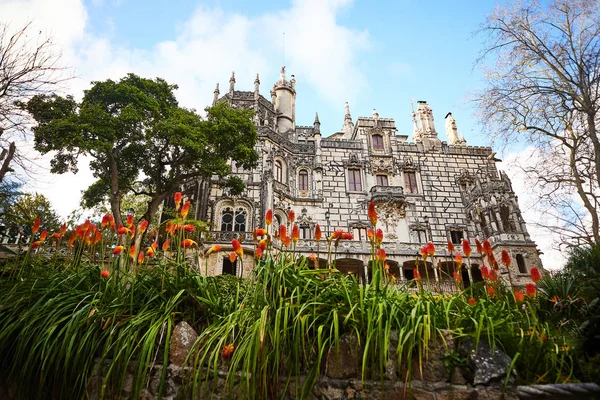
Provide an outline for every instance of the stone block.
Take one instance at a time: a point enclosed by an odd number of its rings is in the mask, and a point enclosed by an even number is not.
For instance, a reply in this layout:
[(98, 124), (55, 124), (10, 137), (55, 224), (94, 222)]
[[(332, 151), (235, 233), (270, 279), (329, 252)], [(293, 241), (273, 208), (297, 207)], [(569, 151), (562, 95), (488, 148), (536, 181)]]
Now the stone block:
[(171, 336), (170, 344), (169, 359), (172, 363), (179, 366), (183, 365), (188, 354), (198, 337), (198, 336), (194, 329), (186, 322), (182, 321), (175, 327)]
[(327, 377), (338, 379), (345, 379), (358, 377), (359, 373), (358, 369), (360, 352), (359, 346), (359, 342), (356, 336), (351, 334), (345, 334), (340, 337), (339, 342), (339, 352), (333, 347), (329, 349), (326, 360), (326, 368), (325, 373)]

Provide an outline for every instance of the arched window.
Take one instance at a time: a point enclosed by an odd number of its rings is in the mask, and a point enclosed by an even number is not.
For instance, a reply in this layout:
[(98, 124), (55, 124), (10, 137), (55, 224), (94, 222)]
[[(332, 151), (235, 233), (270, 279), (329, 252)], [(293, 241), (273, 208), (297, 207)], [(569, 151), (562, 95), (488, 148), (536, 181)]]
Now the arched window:
[(304, 223), (299, 225), (299, 235), (301, 239), (311, 239), (311, 229), (309, 225), (309, 224)]
[(298, 190), (300, 190), (304, 191), (309, 190), (308, 176), (308, 172), (305, 170), (300, 170), (299, 174), (298, 185)]
[(378, 134), (374, 134), (376, 135), (372, 135), (372, 141), (373, 149), (378, 150), (384, 150), (384, 145), (383, 136)]
[(222, 211), (221, 218), (221, 231), (228, 231), (243, 232), (246, 230), (247, 220), (247, 211), (243, 208), (239, 208), (234, 211), (231, 207), (227, 207)]
[(275, 179), (279, 182), (283, 183), (283, 165), (281, 161), (280, 160), (276, 160), (275, 163)]

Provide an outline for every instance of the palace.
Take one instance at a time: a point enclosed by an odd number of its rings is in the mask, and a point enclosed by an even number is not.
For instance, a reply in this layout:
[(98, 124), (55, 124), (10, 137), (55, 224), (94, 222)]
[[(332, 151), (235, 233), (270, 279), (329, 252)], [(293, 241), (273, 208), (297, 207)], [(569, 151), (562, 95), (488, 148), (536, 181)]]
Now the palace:
[[(203, 244), (221, 243), (225, 250), (231, 247), (231, 238), (241, 238), (246, 255), (243, 270), (245, 276), (251, 272), (254, 247), (251, 232), (256, 228), (265, 226), (264, 216), (268, 209), (274, 210), (274, 225), (287, 224), (288, 210), (294, 210), (300, 230), (297, 252), (307, 256), (317, 252), (317, 244), (313, 237), (315, 225), (319, 224), (325, 236), (337, 228), (353, 232), (354, 240), (340, 242), (336, 266), (342, 273), (355, 274), (361, 281), (369, 278), (370, 246), (366, 238), (368, 202), (374, 200), (379, 218), (378, 227), (384, 230), (384, 243), (391, 272), (400, 281), (413, 279), (414, 269), (419, 267), (422, 276), (426, 276), (422, 261), (416, 265), (415, 258), (423, 244), (431, 240), (436, 246), (436, 269), (429, 263), (428, 275), (442, 281), (450, 279), (454, 265), (446, 249), (449, 239), (460, 251), (462, 239), (470, 240), (475, 250), (474, 238), (489, 238), (498, 259), (504, 248), (512, 257), (512, 277), (522, 283), (527, 282), (530, 267), (542, 267), (536, 246), (529, 236), (508, 176), (497, 169), (492, 148), (468, 146), (464, 138), (458, 135), (456, 122), (449, 112), (445, 117), (446, 142), (440, 140), (431, 108), (425, 101), (419, 101), (413, 115), (414, 130), (411, 138), (397, 133), (393, 119), (380, 117), (374, 109), (371, 116), (353, 119), (347, 103), (341, 130), (326, 137), (322, 135), (318, 114), (310, 126), (295, 125), (295, 75), (288, 80), (282, 67), (281, 76), (270, 92), (270, 101), (259, 93), (260, 82), (257, 74), (253, 91), (235, 90), (235, 75), (231, 76), (228, 92), (221, 96), (218, 85), (214, 92), (214, 104), (226, 102), (234, 107), (254, 110), (254, 120), (258, 133), (256, 149), (260, 157), (258, 167), (249, 172), (232, 165), (233, 172), (246, 182), (245, 193), (232, 198), (214, 182), (199, 182), (195, 190), (196, 218), (211, 222), (211, 231)], [(229, 251), (210, 255), (209, 274), (242, 274), (236, 263), (229, 262)], [(482, 262), (474, 250), (472, 258), (472, 280), (482, 280), (478, 269)], [(320, 263), (324, 263), (326, 242), (321, 242)], [(463, 267), (463, 280), (468, 284), (468, 275)]]

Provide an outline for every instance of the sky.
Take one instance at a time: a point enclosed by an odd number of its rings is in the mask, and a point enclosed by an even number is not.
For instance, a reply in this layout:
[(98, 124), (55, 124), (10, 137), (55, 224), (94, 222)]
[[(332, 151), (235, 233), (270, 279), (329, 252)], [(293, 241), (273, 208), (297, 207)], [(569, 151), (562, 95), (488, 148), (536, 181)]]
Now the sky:
[[(438, 0), (423, 2), (404, 0), (381, 1), (361, 0), (341, 0), (247, 1), (221, 0), (196, 1), (186, 0), (0, 0), (0, 19), (18, 27), (29, 21), (44, 34), (52, 37), (75, 77), (66, 84), (65, 91), (80, 99), (93, 80), (118, 79), (130, 72), (149, 78), (161, 77), (180, 86), (176, 93), (181, 105), (201, 110), (211, 103), (215, 85), (219, 82), (222, 94), (227, 90), (231, 73), (235, 70), (236, 90), (253, 90), (254, 77), (259, 73), (261, 94), (270, 99), (269, 90), (278, 78), (281, 66), (285, 65), (288, 76), (294, 74), (297, 82), (296, 121), (297, 125), (311, 125), (318, 111), (324, 137), (337, 132), (343, 125), (345, 102), (349, 103), (352, 117), (370, 116), (374, 108), (382, 118), (395, 118), (398, 134), (412, 134), (411, 101), (426, 100), (432, 108), (441, 139), (445, 140), (443, 117), (451, 111), (468, 145), (489, 146), (491, 141), (482, 133), (475, 114), (474, 92), (483, 88), (481, 65), (476, 63), (483, 47), (483, 38), (475, 34), (495, 5), (495, 1)], [(81, 191), (94, 181), (83, 159), (78, 175), (54, 176), (42, 173), (29, 183), (29, 189), (47, 195), (61, 215), (67, 215), (78, 206)], [(530, 226), (530, 232), (544, 253), (543, 260), (547, 268), (559, 264), (563, 255), (551, 249), (552, 237)], [(507, 160), (517, 160), (528, 151), (522, 144), (497, 152), (506, 161), (498, 166), (516, 177)], [(513, 181), (526, 222), (542, 218), (528, 209), (527, 188), (520, 182)], [(40, 168), (48, 167), (48, 156), (37, 161)]]

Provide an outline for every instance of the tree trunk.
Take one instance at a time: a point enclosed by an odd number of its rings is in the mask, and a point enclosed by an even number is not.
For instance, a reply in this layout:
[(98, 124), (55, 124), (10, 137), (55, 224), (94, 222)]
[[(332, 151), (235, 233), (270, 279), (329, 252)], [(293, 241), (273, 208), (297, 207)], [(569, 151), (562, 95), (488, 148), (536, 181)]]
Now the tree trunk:
[(15, 142), (11, 142), (8, 149), (3, 149), (0, 155), (0, 161), (2, 161), (2, 165), (0, 168), (0, 182), (2, 182), (5, 175), (9, 172), (14, 171), (10, 167), (10, 163), (13, 159), (16, 151), (16, 147)]
[(111, 211), (115, 220), (116, 226), (122, 225), (123, 223), (121, 212), (121, 195), (119, 187), (118, 172), (118, 167), (114, 156), (110, 151), (109, 155), (108, 153), (110, 165), (110, 184), (111, 192), (110, 199)]

